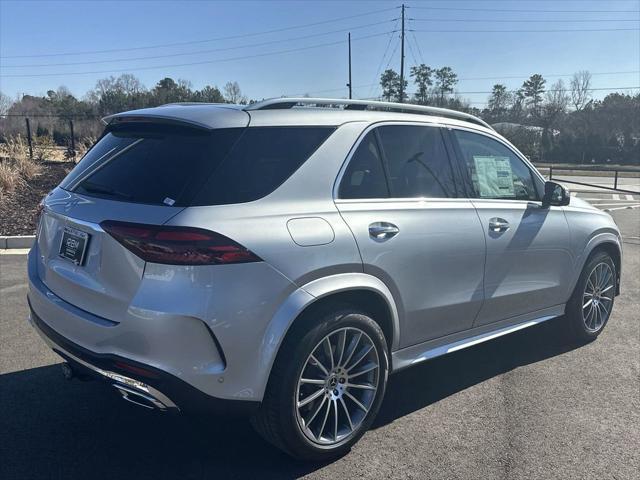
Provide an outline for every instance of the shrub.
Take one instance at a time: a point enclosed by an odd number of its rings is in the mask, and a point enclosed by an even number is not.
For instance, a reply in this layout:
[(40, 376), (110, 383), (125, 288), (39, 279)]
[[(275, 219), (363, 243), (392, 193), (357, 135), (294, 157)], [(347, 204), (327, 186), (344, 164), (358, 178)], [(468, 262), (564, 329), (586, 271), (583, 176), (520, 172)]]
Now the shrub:
[(41, 162), (45, 160), (50, 157), (55, 157), (57, 147), (53, 139), (50, 135), (43, 135), (35, 138), (33, 142), (33, 152), (34, 160)]

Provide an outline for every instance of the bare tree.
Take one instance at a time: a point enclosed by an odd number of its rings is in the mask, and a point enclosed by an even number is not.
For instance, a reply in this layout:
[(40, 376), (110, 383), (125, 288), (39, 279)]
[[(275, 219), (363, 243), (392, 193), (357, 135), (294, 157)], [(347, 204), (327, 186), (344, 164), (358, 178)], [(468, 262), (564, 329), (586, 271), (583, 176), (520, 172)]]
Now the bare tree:
[(574, 73), (570, 83), (571, 93), (571, 101), (576, 111), (581, 111), (589, 101), (591, 96), (590, 89), (592, 76), (589, 71), (584, 70)]
[(238, 104), (242, 104), (247, 102), (246, 97), (243, 96), (238, 82), (234, 81), (235, 82), (227, 82), (223, 88), (224, 96), (225, 100), (229, 103)]
[(5, 94), (1, 92), (0, 93), (0, 117), (4, 117), (8, 112), (10, 108), (13, 103), (9, 97)]
[(542, 139), (542, 154), (544, 159), (544, 154), (550, 152), (554, 145), (556, 133), (553, 128), (565, 114), (570, 101), (570, 96), (562, 79), (558, 79), (545, 94), (545, 101), (541, 108), (539, 120), (543, 128)]

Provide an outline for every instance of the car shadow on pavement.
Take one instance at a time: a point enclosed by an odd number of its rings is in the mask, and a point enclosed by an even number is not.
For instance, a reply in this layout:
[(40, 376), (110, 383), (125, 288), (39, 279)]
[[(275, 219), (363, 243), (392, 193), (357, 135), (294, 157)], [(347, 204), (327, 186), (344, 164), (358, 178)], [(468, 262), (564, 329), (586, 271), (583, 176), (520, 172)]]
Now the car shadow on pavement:
[[(385, 399), (373, 427), (378, 428), (467, 388), (521, 366), (533, 363), (574, 350), (578, 345), (567, 343), (565, 334), (566, 318), (563, 316), (529, 328), (447, 355), (401, 371), (390, 376)], [(388, 392), (402, 392), (393, 396)]]
[[(127, 404), (104, 382), (64, 381), (59, 364), (7, 374), (0, 376), (0, 478), (6, 480), (21, 478), (109, 479), (130, 478), (226, 478), (296, 478), (319, 469), (322, 465), (296, 462), (263, 441), (251, 428), (247, 420), (220, 417), (210, 418), (164, 415)], [(560, 341), (561, 318), (536, 327), (434, 360), (392, 376), (387, 396), (374, 428), (379, 428), (395, 419), (430, 405), (459, 391), (517, 367), (563, 353), (573, 348)]]

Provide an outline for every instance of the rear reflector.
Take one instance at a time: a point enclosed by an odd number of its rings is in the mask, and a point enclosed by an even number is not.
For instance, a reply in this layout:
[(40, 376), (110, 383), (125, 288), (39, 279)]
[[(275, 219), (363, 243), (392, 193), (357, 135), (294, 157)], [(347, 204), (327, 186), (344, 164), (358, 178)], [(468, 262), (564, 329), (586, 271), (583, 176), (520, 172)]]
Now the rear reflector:
[(221, 234), (202, 229), (186, 227), (162, 226), (129, 223), (109, 220), (100, 224), (102, 228), (126, 248), (147, 262), (175, 265), (204, 265), (245, 263), (262, 261), (259, 257), (238, 243)]

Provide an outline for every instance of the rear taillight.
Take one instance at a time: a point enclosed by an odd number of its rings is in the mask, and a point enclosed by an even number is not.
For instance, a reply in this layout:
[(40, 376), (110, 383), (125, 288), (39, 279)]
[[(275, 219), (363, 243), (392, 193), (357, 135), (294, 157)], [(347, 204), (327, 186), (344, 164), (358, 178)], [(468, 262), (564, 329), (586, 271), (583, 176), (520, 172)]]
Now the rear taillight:
[(126, 248), (147, 262), (175, 265), (201, 265), (245, 263), (262, 261), (258, 256), (241, 245), (221, 234), (198, 228), (149, 225), (115, 221), (105, 221), (100, 224), (102, 228)]

